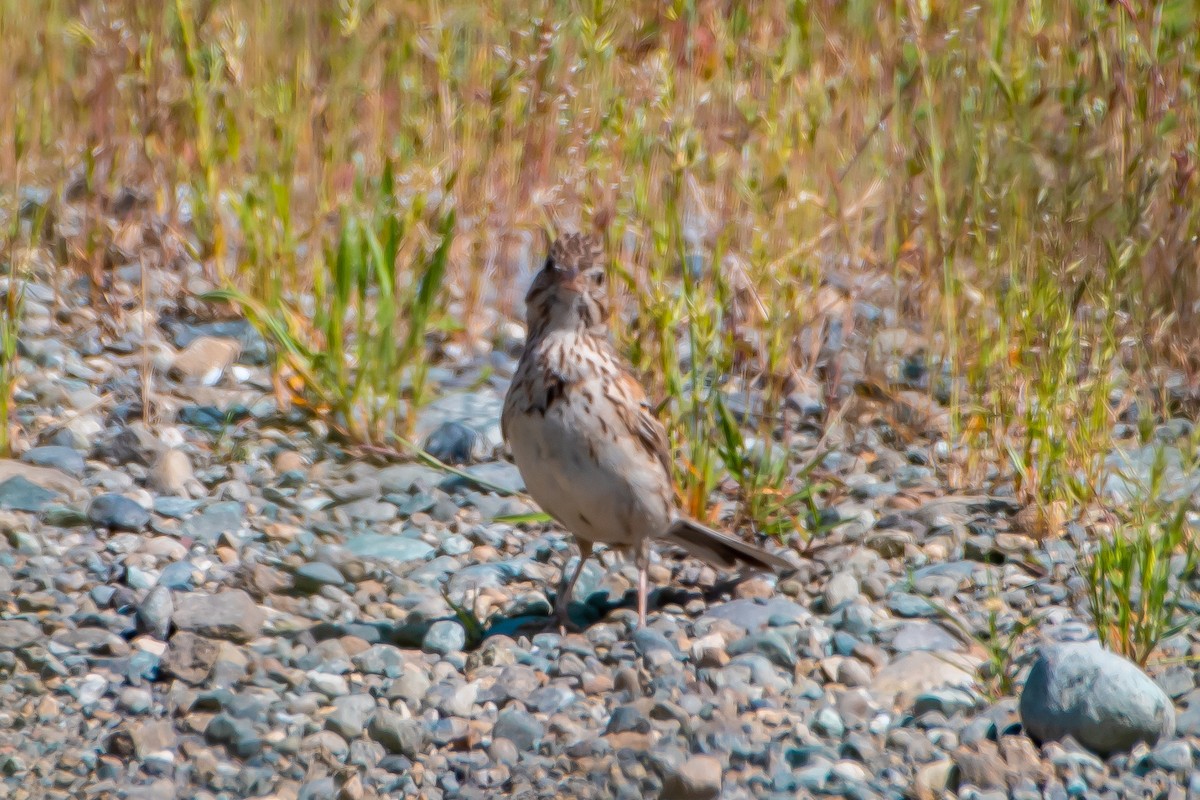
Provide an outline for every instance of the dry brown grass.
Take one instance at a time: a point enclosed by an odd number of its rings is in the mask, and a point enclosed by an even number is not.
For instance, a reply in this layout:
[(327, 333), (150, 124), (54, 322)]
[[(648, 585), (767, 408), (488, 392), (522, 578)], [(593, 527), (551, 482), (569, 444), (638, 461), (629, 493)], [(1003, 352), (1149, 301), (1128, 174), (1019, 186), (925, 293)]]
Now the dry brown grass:
[[(376, 218), (385, 164), (395, 171), (397, 212), (413, 215), (396, 263), (397, 287), (412, 286), (417, 264), (437, 247), (438, 208), (457, 212), (448, 273), (429, 325), (442, 340), (474, 346), (502, 315), (519, 316), (519, 297), (549, 229), (603, 227), (626, 285), (621, 342), (660, 398), (688, 467), (681, 476), (702, 505), (720, 465), (704, 443), (717, 427), (715, 400), (704, 379), (768, 387), (765, 418), (771, 419), (788, 392), (814, 383), (836, 405), (850, 389), (839, 380), (862, 375), (893, 393), (896, 377), (865, 355), (878, 337), (905, 328), (933, 371), (927, 390), (951, 406), (949, 438), (968, 444), (967, 458), (941, 465), (956, 481), (978, 482), (988, 464), (1001, 463), (1031, 501), (1086, 500), (1093, 477), (1076, 475), (1109, 440), (1114, 387), (1142, 394), (1160, 414), (1180, 414), (1195, 397), (1200, 290), (1197, 266), (1197, 13), (1181, 0), (1132, 14), (1119, 3), (797, 2), (475, 3), (347, 0), (282, 4), (219, 0), (41, 2), (35, 14), (23, 0), (0, 0), (0, 76), (16, 111), (0, 118), (0, 198), (10, 247), (43, 247), (56, 267), (82, 271), (103, 291), (111, 267), (130, 260), (175, 270), (197, 262), (213, 284), (229, 279), (272, 309), (311, 290), (348, 218)], [(50, 219), (35, 232), (14, 222), (20, 187), (51, 188)], [(316, 352), (328, 345), (321, 330), (292, 330)], [(875, 322), (854, 316), (855, 301), (879, 309)], [(694, 255), (699, 269), (694, 279), (679, 265)], [(1176, 374), (1177, 391), (1162, 389), (1166, 373)]]

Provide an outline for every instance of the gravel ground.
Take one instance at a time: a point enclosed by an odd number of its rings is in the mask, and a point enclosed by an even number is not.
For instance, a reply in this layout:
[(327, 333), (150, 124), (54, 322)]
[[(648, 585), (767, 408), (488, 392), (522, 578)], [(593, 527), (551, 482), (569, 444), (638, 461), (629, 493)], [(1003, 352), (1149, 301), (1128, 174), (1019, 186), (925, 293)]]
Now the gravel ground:
[[(575, 550), (560, 530), (496, 521), (535, 510), (525, 500), (487, 487), (521, 488), (520, 475), (503, 457), (497, 416), (512, 357), (435, 369), (441, 395), (423, 414), (420, 435), (431, 451), (485, 483), (414, 464), (365, 460), (339, 448), (317, 424), (279, 410), (271, 396), (263, 341), (243, 322), (187, 322), (166, 305), (107, 318), (89, 309), (81, 292), (30, 284), (23, 340), (20, 458), (0, 465), (0, 798), (484, 798), (497, 796), (602, 798), (883, 797), (1170, 797), (1199, 795), (1200, 690), (1187, 657), (1200, 653), (1195, 630), (1174, 636), (1160, 650), (1170, 661), (1145, 673), (1094, 644), (1075, 559), (1089, 531), (1069, 525), (1065, 536), (1035, 539), (1009, 496), (950, 491), (931, 463), (938, 437), (895, 448), (883, 419), (855, 419), (838, 432), (824, 466), (846, 488), (824, 513), (839, 524), (805, 555), (791, 544), (794, 574), (738, 582), (669, 551), (658, 553), (649, 626), (634, 630), (634, 567), (604, 555), (586, 567), (574, 597), (579, 632), (562, 635), (547, 626), (552, 589)], [(979, 641), (995, 626), (1016, 683), (1007, 693)], [(800, 461), (818, 450), (820, 419), (800, 416), (793, 445)], [(156, 369), (151, 422), (141, 420), (142, 366), (148, 358)], [(454, 613), (450, 601), (484, 621), (484, 636)], [(1153, 453), (1143, 447), (1125, 453), (1134, 465), (1150, 468)], [(1173, 420), (1160, 431), (1168, 444), (1188, 423)], [(1196, 479), (1177, 471), (1171, 485), (1188, 492)], [(800, 397), (794, 407), (820, 413), (819, 401)], [(1018, 637), (1016, 625), (1033, 617), (1039, 624)], [(155, 296), (171, 296), (165, 274)]]

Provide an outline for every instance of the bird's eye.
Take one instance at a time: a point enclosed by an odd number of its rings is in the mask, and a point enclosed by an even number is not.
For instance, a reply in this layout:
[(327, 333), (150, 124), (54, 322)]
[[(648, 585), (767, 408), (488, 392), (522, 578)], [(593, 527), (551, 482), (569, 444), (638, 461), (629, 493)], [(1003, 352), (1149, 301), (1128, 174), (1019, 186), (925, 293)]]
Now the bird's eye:
[(602, 271), (595, 273), (594, 279), (594, 283), (598, 286), (603, 286), (605, 279), (605, 273)]

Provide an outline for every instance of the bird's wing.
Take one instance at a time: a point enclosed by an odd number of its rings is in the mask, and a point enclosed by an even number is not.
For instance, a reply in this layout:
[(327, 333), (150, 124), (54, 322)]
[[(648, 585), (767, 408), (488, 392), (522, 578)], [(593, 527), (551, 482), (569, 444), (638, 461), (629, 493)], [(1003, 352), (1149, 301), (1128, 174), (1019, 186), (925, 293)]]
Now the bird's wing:
[(649, 403), (642, 388), (635, 378), (627, 372), (621, 371), (613, 385), (613, 390), (621, 394), (614, 398), (614, 405), (622, 422), (648, 454), (659, 461), (668, 479), (672, 479), (672, 466), (665, 428), (651, 412)]

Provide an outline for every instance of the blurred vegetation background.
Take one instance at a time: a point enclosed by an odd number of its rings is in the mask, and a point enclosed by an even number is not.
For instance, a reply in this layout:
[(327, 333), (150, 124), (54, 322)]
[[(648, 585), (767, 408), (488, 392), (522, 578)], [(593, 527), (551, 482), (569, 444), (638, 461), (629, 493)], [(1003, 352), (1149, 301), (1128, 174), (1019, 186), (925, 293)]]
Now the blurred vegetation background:
[[(609, 243), (621, 322), (615, 333), (669, 422), (688, 508), (703, 517), (715, 486), (731, 478), (763, 530), (793, 528), (814, 463), (788, 457), (789, 417), (820, 409), (815, 445), (842, 437), (864, 407), (887, 417), (895, 437), (941, 443), (928, 452), (951, 486), (1009, 485), (1050, 530), (1097, 499), (1115, 440), (1150, 438), (1158, 422), (1196, 414), (1200, 360), (1200, 204), (1196, 204), (1200, 13), (1191, 1), (1137, 2), (736, 0), (493, 2), (170, 0), (0, 0), (0, 221), (8, 276), (66, 271), (90, 282), (96, 306), (114, 315), (136, 313), (140, 299), (112, 293), (108, 273), (124, 264), (185, 272), (191, 292), (178, 306), (193, 315), (247, 314), (275, 346), (279, 394), (326, 417), (347, 437), (380, 445), (402, 440), (429, 394), (429, 364), (479, 362), (513, 343), (523, 292), (553, 230), (598, 229)], [(20, 293), (8, 290), (3, 354), (10, 398)]]

